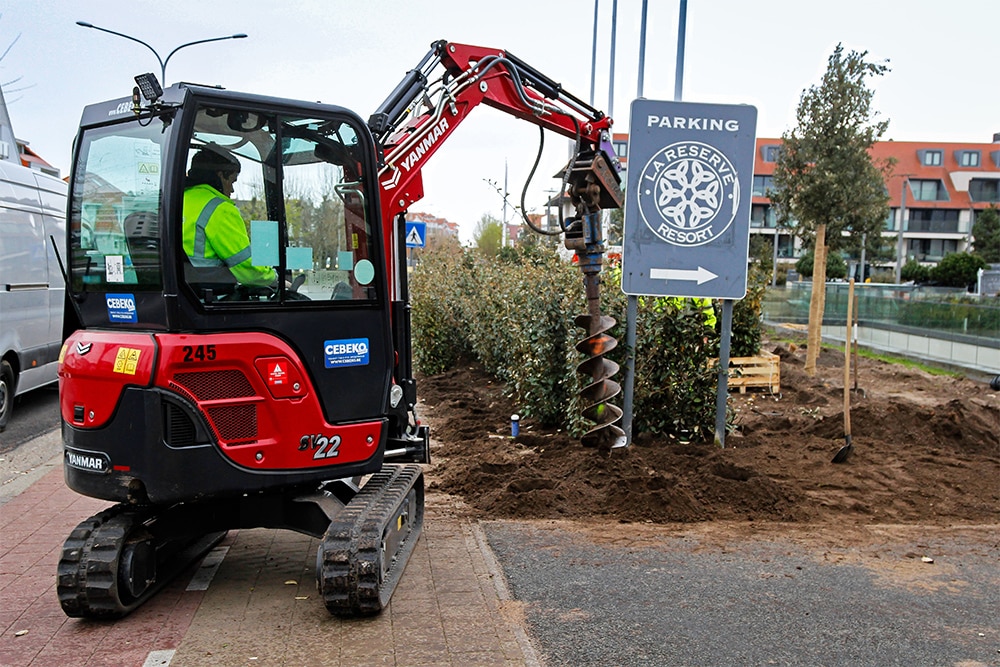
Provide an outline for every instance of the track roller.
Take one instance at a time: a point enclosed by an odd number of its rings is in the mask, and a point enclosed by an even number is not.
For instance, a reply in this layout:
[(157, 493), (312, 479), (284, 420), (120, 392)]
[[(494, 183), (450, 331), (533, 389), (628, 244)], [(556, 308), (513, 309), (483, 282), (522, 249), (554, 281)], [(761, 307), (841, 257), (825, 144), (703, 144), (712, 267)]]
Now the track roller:
[(387, 464), (367, 482), (331, 523), (318, 548), (317, 555), (317, 586), (328, 610), (337, 616), (359, 616), (379, 613), (387, 606), (422, 530), (424, 511), (424, 490), (422, 468), (417, 464), (397, 465)]
[(57, 593), (63, 610), (67, 616), (98, 619), (111, 619), (123, 617), (151, 597), (177, 575), (225, 537), (225, 531), (183, 538), (158, 539), (155, 528), (160, 508), (120, 504), (103, 511), (80, 523), (65, 541), (58, 566)]

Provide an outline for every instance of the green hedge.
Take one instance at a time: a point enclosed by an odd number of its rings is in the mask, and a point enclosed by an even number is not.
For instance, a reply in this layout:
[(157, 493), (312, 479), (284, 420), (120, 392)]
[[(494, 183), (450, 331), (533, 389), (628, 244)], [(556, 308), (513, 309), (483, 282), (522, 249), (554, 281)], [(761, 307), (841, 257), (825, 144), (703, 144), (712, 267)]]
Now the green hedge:
[(988, 337), (996, 337), (1000, 329), (1000, 308), (976, 297), (955, 296), (943, 301), (912, 301), (901, 304), (898, 311), (898, 323), (921, 328), (931, 328)]
[[(586, 333), (572, 323), (575, 315), (586, 312), (581, 271), (547, 247), (536, 245), (505, 250), (497, 257), (487, 259), (475, 251), (450, 248), (425, 251), (410, 280), (415, 366), (429, 375), (447, 370), (467, 354), (479, 360), (486, 370), (505, 383), (521, 414), (580, 436), (587, 428), (578, 394), (589, 379), (577, 374), (576, 367), (584, 359), (574, 346)], [(663, 298), (639, 298), (633, 431), (692, 437), (714, 430), (716, 374), (706, 360), (718, 356), (718, 333), (704, 326), (703, 314), (690, 307), (674, 308)], [(733, 356), (749, 356), (759, 352), (762, 283), (734, 308)], [(607, 355), (624, 368), (626, 299), (617, 272), (602, 272), (602, 313), (614, 316), (619, 323), (609, 333), (618, 339), (618, 348)], [(624, 382), (624, 370), (613, 379)]]

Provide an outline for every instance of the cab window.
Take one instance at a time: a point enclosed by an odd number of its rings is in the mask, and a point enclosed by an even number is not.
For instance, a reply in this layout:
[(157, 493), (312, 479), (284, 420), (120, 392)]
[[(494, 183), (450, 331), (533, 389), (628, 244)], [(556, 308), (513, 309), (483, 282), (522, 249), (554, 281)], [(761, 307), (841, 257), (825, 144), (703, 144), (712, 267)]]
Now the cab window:
[(198, 111), (186, 161), (183, 227), (185, 280), (201, 301), (224, 306), (229, 302), (280, 301), (290, 305), (308, 301), (367, 301), (375, 299), (375, 250), (362, 176), (363, 167), (357, 129), (342, 119), (259, 113), (253, 111), (205, 106)]
[(154, 121), (144, 126), (134, 124), (118, 125), (88, 130), (81, 138), (70, 214), (71, 270), (71, 286), (74, 291), (112, 291), (127, 286), (130, 291), (160, 290), (162, 283), (159, 254), (160, 238), (158, 215), (160, 208), (163, 147), (169, 135), (169, 129)]

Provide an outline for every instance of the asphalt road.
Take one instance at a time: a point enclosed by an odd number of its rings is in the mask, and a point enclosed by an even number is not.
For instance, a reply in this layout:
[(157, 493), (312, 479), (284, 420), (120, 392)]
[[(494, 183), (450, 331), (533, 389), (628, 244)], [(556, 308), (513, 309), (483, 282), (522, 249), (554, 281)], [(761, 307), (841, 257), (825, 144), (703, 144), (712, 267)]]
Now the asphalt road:
[(53, 384), (27, 392), (15, 399), (13, 411), (8, 425), (4, 431), (0, 432), (0, 456), (40, 435), (59, 428), (59, 409), (58, 384)]
[[(524, 616), (546, 665), (694, 666), (799, 665), (822, 666), (1000, 666), (1000, 547), (994, 534), (942, 533), (934, 537), (916, 527), (909, 539), (859, 549), (803, 544), (768, 535), (725, 542), (669, 533), (640, 544), (562, 529), (560, 524), (489, 522), (482, 527), (507, 579), (512, 597), (524, 604)], [(920, 553), (934, 552), (934, 563), (924, 562)]]

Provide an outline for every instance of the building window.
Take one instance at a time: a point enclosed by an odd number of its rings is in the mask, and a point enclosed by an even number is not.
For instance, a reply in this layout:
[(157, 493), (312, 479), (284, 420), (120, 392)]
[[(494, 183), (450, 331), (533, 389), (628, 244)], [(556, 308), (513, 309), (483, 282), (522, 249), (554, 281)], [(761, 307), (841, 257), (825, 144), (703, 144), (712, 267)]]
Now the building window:
[(969, 189), (969, 194), (972, 201), (979, 202), (985, 202), (1000, 203), (1000, 180), (994, 179), (979, 179), (975, 178), (970, 180)]
[(925, 166), (941, 166), (943, 159), (942, 150), (924, 150), (917, 153), (922, 153), (921, 157), (921, 163)]
[(617, 141), (613, 142), (616, 155), (620, 158), (627, 158), (627, 149), (628, 145), (627, 141)]
[(751, 227), (756, 228), (765, 228), (774, 229), (777, 225), (776, 215), (773, 207), (764, 205), (753, 205), (751, 208)]
[(908, 209), (907, 231), (912, 232), (945, 233), (959, 233), (959, 211), (955, 209)]
[(957, 240), (947, 239), (910, 239), (908, 245), (908, 257), (918, 261), (933, 262), (937, 262), (943, 259), (945, 255), (954, 253), (958, 251), (958, 244)]
[(884, 230), (889, 231), (896, 231), (896, 209), (890, 209), (885, 221), (884, 226)]
[(909, 184), (915, 200), (922, 201), (948, 201), (948, 196), (947, 191), (943, 183), (940, 179), (910, 179)]
[(793, 258), (797, 256), (795, 245), (795, 240), (794, 236), (778, 234), (778, 254), (779, 258)]
[(767, 196), (767, 190), (773, 188), (773, 176), (753, 176), (752, 192), (752, 196), (762, 197)]
[(776, 162), (779, 156), (780, 150), (780, 145), (766, 145), (762, 147), (762, 154), (764, 162)]
[(980, 167), (980, 151), (958, 151), (958, 161), (960, 166), (965, 167)]

